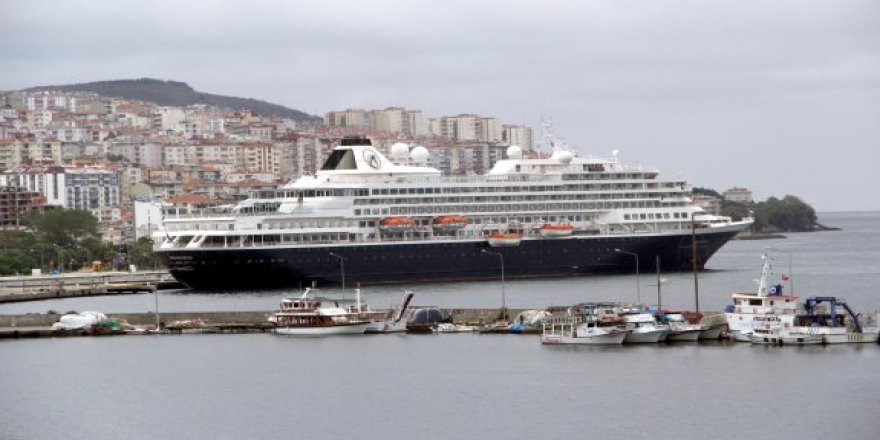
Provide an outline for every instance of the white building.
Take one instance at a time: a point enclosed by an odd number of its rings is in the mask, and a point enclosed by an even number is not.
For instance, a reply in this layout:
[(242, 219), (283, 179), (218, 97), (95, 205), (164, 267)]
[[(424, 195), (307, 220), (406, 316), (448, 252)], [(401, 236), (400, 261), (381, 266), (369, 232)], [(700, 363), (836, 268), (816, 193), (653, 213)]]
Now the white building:
[(503, 125), (502, 134), (502, 142), (508, 145), (516, 145), (521, 147), (525, 151), (534, 149), (534, 140), (532, 128), (526, 126), (512, 125)]
[(20, 167), (4, 172), (0, 177), (0, 186), (9, 186), (13, 185), (42, 194), (47, 199), (47, 205), (60, 206), (69, 209), (87, 210), (101, 221), (111, 221), (116, 213), (112, 210), (120, 205), (120, 195), (119, 176), (115, 171), (97, 167), (74, 168), (70, 167), (51, 166), (47, 167)]
[(745, 188), (738, 187), (734, 187), (724, 191), (723, 196), (725, 201), (748, 204), (752, 202), (753, 200), (751, 191)]

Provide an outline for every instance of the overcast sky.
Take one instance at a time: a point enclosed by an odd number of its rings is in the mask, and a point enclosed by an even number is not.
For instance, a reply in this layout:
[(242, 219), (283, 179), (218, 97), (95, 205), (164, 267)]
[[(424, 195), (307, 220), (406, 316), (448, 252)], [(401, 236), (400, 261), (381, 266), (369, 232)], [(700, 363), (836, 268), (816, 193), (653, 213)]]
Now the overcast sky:
[(440, 1), (106, 1), (1, 0), (0, 13), (0, 90), (42, 85), (147, 77), (185, 81), (199, 91), (267, 100), (318, 115), (330, 110), (399, 106), (423, 110), (429, 117), (470, 113), (493, 116), (506, 123), (531, 125), (539, 142), (541, 115), (553, 116), (556, 134), (581, 152), (605, 156), (619, 148), (622, 161), (658, 167), (666, 177), (683, 176), (695, 185), (722, 190), (735, 185), (752, 188), (757, 199), (797, 194), (819, 211), (880, 210), (880, 1), (814, 0), (772, 1), (768, 0)]

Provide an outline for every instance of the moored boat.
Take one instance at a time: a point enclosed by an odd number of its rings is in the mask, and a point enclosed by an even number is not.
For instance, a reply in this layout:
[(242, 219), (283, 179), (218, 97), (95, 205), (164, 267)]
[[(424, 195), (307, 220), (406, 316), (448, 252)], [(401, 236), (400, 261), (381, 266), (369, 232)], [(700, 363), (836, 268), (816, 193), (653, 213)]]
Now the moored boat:
[(700, 325), (689, 323), (680, 312), (664, 312), (659, 314), (659, 318), (660, 328), (665, 328), (667, 332), (665, 341), (670, 342), (694, 342), (699, 339), (702, 329)]
[(597, 322), (587, 323), (576, 317), (555, 318), (544, 324), (541, 339), (542, 344), (549, 345), (621, 345), (628, 332), (613, 326), (600, 326)]
[(300, 297), (289, 297), (282, 299), (279, 308), (270, 319), (276, 326), (275, 333), (280, 335), (293, 336), (317, 336), (351, 334), (364, 334), (371, 322), (366, 313), (367, 312), (360, 300), (360, 289), (356, 289), (356, 303), (354, 307), (346, 307), (344, 300), (340, 300), (311, 296), (313, 289), (307, 288)]
[(632, 313), (627, 313), (622, 316), (624, 324), (624, 328), (627, 332), (623, 343), (658, 343), (668, 331), (659, 327), (653, 314), (639, 311)]
[(795, 323), (789, 330), (790, 334), (821, 337), (823, 344), (861, 343), (876, 343), (880, 334), (880, 329), (874, 325), (866, 325), (862, 316), (857, 314), (851, 309), (843, 298), (835, 297), (809, 297), (804, 303), (804, 313), (797, 316)]
[(407, 332), (405, 316), (408, 306), (413, 297), (413, 292), (406, 291), (401, 301), (390, 316), (385, 319), (371, 319), (370, 325), (366, 328), (365, 333), (371, 334), (392, 333)]
[(553, 345), (618, 345), (622, 344), (628, 332), (620, 328), (623, 321), (620, 315), (625, 310), (618, 303), (587, 302), (574, 305), (567, 310), (565, 316), (553, 316), (544, 322), (541, 340), (542, 344)]
[(734, 304), (725, 307), (725, 315), (731, 339), (741, 342), (751, 342), (750, 336), (754, 328), (752, 321), (757, 317), (768, 315), (779, 316), (784, 327), (791, 327), (797, 314), (798, 302), (798, 297), (783, 294), (783, 284), (772, 284), (772, 269), (771, 260), (767, 254), (762, 256), (763, 263), (756, 293), (735, 293), (731, 295)]

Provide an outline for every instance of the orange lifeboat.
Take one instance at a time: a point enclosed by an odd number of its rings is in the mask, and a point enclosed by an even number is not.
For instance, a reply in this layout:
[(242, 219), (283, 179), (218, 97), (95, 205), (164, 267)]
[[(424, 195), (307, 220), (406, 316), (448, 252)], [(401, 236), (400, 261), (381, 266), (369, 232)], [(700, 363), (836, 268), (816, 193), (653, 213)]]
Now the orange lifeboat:
[(394, 217), (388, 217), (384, 218), (379, 221), (379, 228), (385, 230), (396, 230), (409, 229), (413, 228), (417, 226), (417, 222), (414, 218), (402, 216), (396, 216)]
[(432, 222), (433, 227), (439, 229), (459, 229), (465, 227), (469, 222), (467, 217), (459, 215), (442, 215), (434, 218)]
[(517, 246), (521, 243), (522, 235), (518, 233), (506, 232), (504, 233), (500, 232), (496, 232), (488, 235), (488, 242), (490, 246), (495, 247), (500, 247)]
[(571, 235), (574, 230), (575, 229), (573, 225), (566, 223), (557, 224), (551, 223), (546, 223), (541, 226), (540, 232), (543, 237), (562, 237)]

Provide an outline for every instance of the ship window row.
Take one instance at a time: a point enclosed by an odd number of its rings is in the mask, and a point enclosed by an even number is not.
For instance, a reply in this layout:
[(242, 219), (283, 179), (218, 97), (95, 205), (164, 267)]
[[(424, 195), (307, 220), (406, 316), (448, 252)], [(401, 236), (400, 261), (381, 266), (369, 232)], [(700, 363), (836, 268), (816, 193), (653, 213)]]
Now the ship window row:
[(682, 189), (686, 188), (686, 183), (681, 181), (669, 181), (667, 182), (652, 182), (648, 183), (632, 182), (625, 182), (602, 184), (585, 184), (547, 185), (509, 186), (451, 187), (418, 187), (396, 188), (374, 188), (369, 193), (374, 196), (397, 195), (440, 194), (452, 194), (494, 192), (509, 192), (513, 193), (557, 191), (582, 191), (634, 189), (641, 189), (645, 188), (652, 189), (658, 188), (677, 189)]
[[(473, 217), (469, 220), (471, 224), (478, 225), (488, 225), (498, 228), (502, 227), (506, 228), (512, 223), (519, 223), (523, 225), (533, 224), (554, 223), (563, 223), (580, 222), (584, 221), (589, 222), (594, 222), (598, 216), (566, 214), (563, 215), (518, 216), (475, 217)], [(361, 221), (358, 227), (365, 228), (371, 228), (376, 227), (376, 221)], [(418, 223), (422, 226), (431, 226), (431, 219), (423, 219)], [(463, 235), (473, 235), (470, 232)], [(456, 231), (459, 233), (469, 231)]]
[[(402, 215), (456, 213), (483, 212), (514, 212), (578, 210), (641, 208), (661, 208), (660, 204), (655, 201), (618, 201), (614, 202), (570, 203), (503, 204), (455, 205), (437, 205), (402, 207), (354, 209), (354, 215), (359, 216)], [(685, 206), (684, 202), (680, 206)]]
[[(206, 237), (200, 246), (203, 247), (243, 247), (270, 246), (288, 244), (316, 244), (363, 241), (364, 236), (362, 235), (344, 232), (329, 232), (325, 233), (283, 234), (269, 234), (234, 236), (212, 236)], [(190, 241), (185, 237), (179, 241), (183, 247)], [(365, 237), (368, 239), (375, 237), (375, 234), (370, 234)]]
[(397, 205), (422, 204), (482, 203), (490, 203), (514, 201), (539, 201), (590, 200), (635, 199), (659, 199), (663, 197), (672, 198), (677, 197), (686, 198), (686, 193), (663, 194), (659, 193), (627, 193), (623, 194), (607, 193), (573, 194), (565, 193), (563, 194), (521, 195), (487, 196), (450, 197), (390, 198), (356, 199), (353, 205)]
[(639, 180), (655, 179), (659, 174), (655, 172), (641, 173), (612, 173), (602, 172), (604, 167), (601, 164), (597, 166), (589, 164), (583, 164), (583, 171), (595, 171), (592, 173), (584, 173), (562, 174), (562, 180), (622, 180), (624, 179)]
[(674, 212), (672, 213), (666, 212), (662, 213), (642, 213), (624, 214), (624, 220), (630, 221), (631, 220), (639, 220), (672, 219), (689, 219), (687, 212)]
[(256, 198), (266, 199), (287, 198), (292, 198), (335, 197), (364, 197), (369, 196), (369, 189), (324, 189), (322, 190), (306, 190), (302, 191), (296, 190), (272, 190), (260, 191), (255, 194)]

